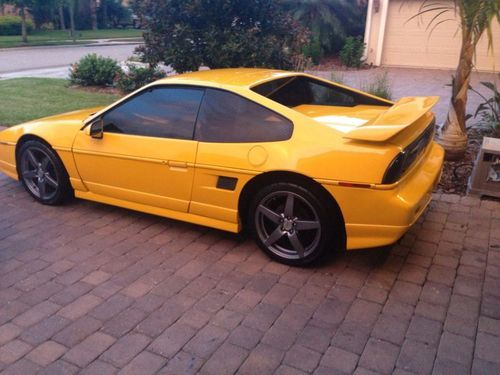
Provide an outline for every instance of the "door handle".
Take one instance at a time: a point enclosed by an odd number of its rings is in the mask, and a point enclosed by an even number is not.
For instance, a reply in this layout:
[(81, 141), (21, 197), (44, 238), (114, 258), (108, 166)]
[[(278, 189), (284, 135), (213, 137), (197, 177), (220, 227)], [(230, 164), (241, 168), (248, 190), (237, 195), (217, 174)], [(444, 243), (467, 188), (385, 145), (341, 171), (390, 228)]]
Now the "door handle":
[(177, 161), (173, 161), (169, 160), (167, 163), (167, 164), (170, 168), (181, 169), (187, 169), (188, 165), (187, 166), (187, 162)]

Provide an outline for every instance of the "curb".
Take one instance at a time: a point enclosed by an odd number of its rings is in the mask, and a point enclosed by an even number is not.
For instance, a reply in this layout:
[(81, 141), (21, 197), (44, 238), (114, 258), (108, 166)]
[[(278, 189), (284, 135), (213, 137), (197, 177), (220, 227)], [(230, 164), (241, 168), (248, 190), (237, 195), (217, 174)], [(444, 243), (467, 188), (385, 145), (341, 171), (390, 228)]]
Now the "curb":
[(31, 46), (25, 46), (5, 48), (0, 48), (0, 52), (25, 50), (36, 49), (57, 48), (63, 48), (86, 47), (114, 46), (127, 45), (139, 45), (144, 43), (144, 41), (139, 41), (117, 42), (105, 42), (101, 43), (97, 42), (90, 43), (86, 40), (85, 43), (63, 44), (59, 44), (51, 45), (51, 44)]

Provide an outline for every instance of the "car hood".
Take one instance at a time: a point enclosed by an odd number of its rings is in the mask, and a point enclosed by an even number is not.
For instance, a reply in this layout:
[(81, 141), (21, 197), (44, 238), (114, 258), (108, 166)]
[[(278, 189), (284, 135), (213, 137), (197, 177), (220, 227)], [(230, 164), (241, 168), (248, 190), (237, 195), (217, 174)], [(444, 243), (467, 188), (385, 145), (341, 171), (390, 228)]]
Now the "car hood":
[(54, 147), (71, 147), (73, 141), (76, 134), (82, 127), (85, 119), (105, 107), (95, 107), (47, 117), (31, 121), (8, 128), (0, 133), (0, 138), (2, 141), (16, 143), (24, 135), (33, 135), (43, 139)]
[(55, 126), (60, 125), (68, 125), (76, 123), (81, 124), (83, 123), (83, 121), (93, 114), (103, 109), (105, 107), (94, 107), (85, 109), (73, 111), (61, 114), (46, 117), (30, 121), (21, 125), (43, 124), (47, 122)]

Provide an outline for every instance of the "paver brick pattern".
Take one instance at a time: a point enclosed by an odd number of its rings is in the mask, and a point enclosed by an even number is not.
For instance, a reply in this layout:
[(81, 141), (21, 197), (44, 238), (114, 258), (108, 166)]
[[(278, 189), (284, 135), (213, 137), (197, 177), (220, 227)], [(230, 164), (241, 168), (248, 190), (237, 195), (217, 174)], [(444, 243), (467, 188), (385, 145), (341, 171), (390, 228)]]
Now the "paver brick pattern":
[(292, 268), (270, 261), (249, 239), (215, 230), (89, 202), (75, 201), (60, 207), (43, 206), (31, 200), (18, 183), (0, 176), (0, 372), (23, 374), (39, 373), (148, 374), (255, 374), (420, 373), (429, 374), (464, 373), (485, 374), (500, 373), (500, 203), (471, 197), (436, 195), (425, 214), (399, 243), (389, 248), (350, 252), (338, 255), (323, 265), (307, 268)]

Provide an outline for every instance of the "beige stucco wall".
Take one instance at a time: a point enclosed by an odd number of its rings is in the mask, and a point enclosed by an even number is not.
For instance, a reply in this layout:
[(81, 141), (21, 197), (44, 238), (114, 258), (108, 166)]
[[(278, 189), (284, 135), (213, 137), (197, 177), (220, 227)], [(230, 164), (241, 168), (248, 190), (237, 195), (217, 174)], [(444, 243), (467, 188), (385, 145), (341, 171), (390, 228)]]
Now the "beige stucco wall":
[[(430, 21), (437, 13), (431, 12), (411, 20), (412, 16), (418, 13), (422, 1), (380, 0), (381, 5), (384, 1), (388, 1), (388, 9), (380, 64), (387, 66), (398, 66), (452, 69), (457, 66), (461, 39), (458, 17), (449, 12), (438, 19), (452, 19), (438, 25), (432, 32), (428, 27)], [(500, 27), (495, 18), (493, 28), (493, 37), (494, 55), (488, 48), (487, 38), (483, 35), (476, 52), (476, 69), (483, 71), (500, 70)], [(376, 56), (380, 41), (378, 35), (381, 29), (382, 9), (382, 4), (378, 13), (373, 10), (376, 0), (372, 1), (372, 21), (367, 40), (367, 62), (377, 65)]]

